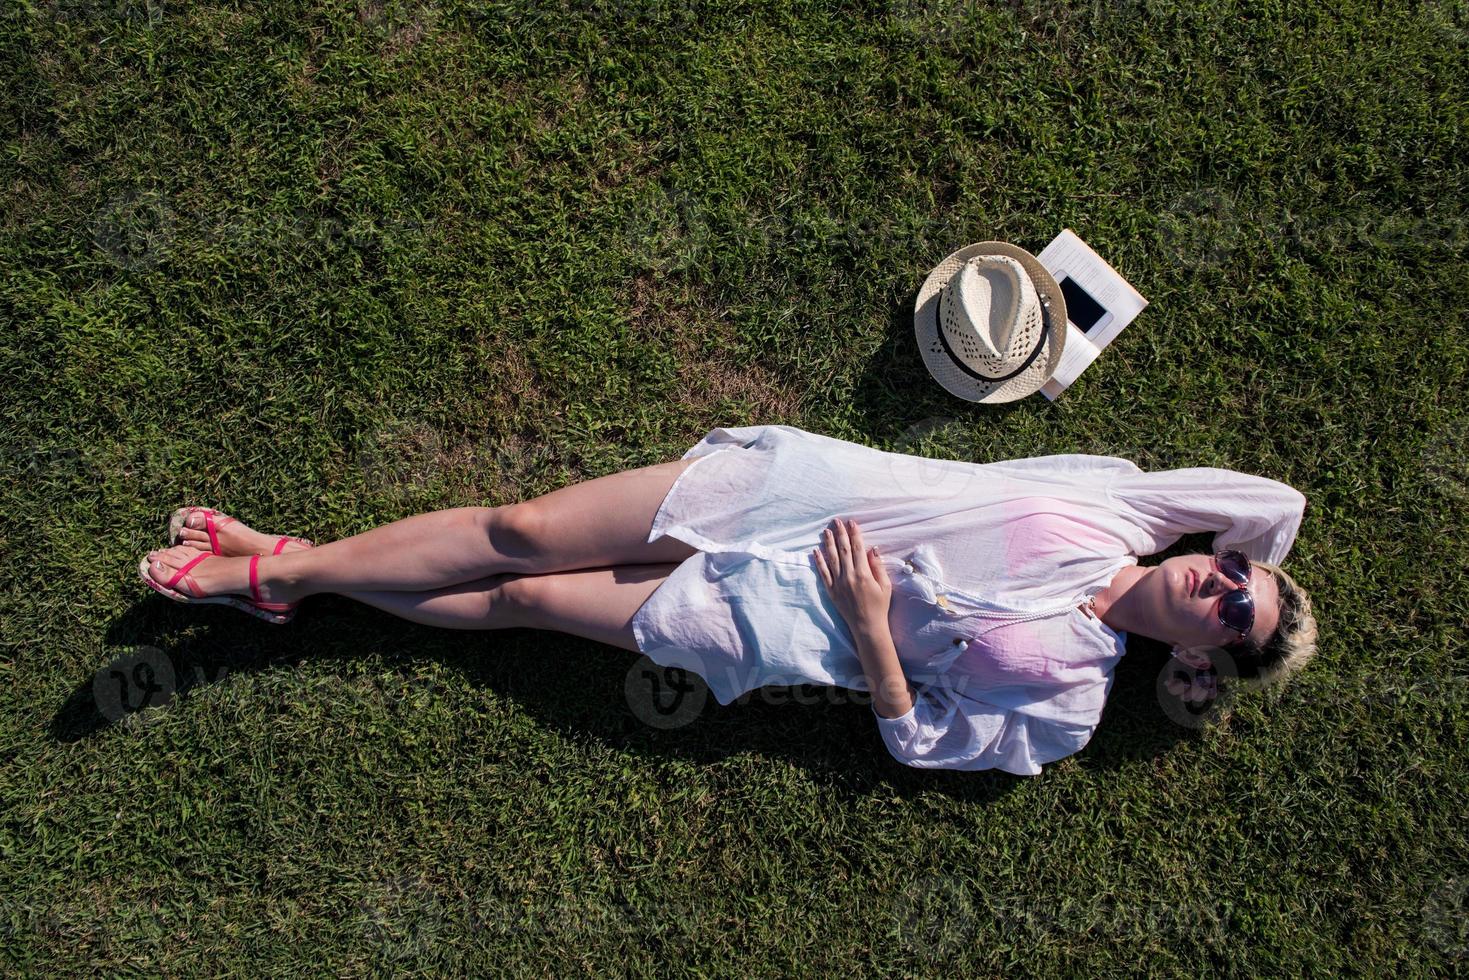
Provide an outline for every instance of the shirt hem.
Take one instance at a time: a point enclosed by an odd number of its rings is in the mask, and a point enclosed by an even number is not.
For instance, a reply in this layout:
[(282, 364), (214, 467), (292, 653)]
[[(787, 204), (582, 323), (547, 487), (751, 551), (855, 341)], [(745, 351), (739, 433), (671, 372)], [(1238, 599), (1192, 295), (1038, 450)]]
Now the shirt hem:
[[(669, 525), (671, 520), (668, 514), (669, 504), (687, 477), (705, 460), (712, 457), (714, 452), (698, 457), (677, 477), (663, 498), (655, 515), (650, 530), (650, 534), (645, 543), (652, 543), (661, 537), (669, 534)], [(684, 538), (678, 538), (704, 551), (709, 549)]]

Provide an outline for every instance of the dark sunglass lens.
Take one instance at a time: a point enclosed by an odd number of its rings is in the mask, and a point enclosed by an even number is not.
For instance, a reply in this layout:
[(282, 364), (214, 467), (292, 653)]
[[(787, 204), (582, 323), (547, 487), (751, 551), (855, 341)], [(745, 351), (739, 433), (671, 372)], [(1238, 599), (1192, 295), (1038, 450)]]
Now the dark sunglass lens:
[(1233, 591), (1221, 596), (1220, 617), (1224, 624), (1231, 629), (1247, 634), (1253, 625), (1254, 607), (1252, 597), (1246, 592)]
[(1241, 551), (1223, 551), (1216, 556), (1216, 560), (1221, 572), (1238, 584), (1244, 585), (1249, 582), (1250, 566), (1248, 558)]

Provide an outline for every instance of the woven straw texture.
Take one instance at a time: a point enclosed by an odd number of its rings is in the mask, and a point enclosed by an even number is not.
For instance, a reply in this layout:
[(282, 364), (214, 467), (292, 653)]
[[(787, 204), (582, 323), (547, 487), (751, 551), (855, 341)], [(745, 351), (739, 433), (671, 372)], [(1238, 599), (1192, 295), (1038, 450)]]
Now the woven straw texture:
[[(1064, 298), (1056, 282), (1035, 256), (1014, 244), (990, 241), (968, 245), (950, 254), (932, 270), (921, 287), (915, 303), (915, 333), (921, 355), (930, 373), (947, 391), (965, 400), (987, 403), (1002, 403), (1016, 400), (1036, 392), (1055, 371), (1064, 350), (1067, 318)], [(1051, 329), (1044, 349), (1025, 371), (1003, 382), (989, 382), (973, 377), (949, 356), (939, 338), (941, 307), (951, 306), (941, 301), (944, 288), (970, 258), (983, 255), (1002, 255), (1016, 260), (1027, 274), (1037, 296), (1049, 300)], [(1029, 352), (1037, 342), (1042, 325), (1038, 312), (1033, 318), (1024, 318), (1012, 334), (1011, 346)], [(963, 346), (978, 373), (1002, 373), (1000, 365), (978, 342), (971, 340)], [(952, 309), (946, 308), (946, 340), (959, 352), (959, 334)]]

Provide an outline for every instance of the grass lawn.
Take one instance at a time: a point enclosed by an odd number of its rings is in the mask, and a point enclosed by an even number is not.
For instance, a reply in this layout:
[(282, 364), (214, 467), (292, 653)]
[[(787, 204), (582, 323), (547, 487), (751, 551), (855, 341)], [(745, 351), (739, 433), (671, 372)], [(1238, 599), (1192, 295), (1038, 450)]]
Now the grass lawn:
[[(0, 964), (34, 974), (370, 975), (418, 972), (991, 975), (1022, 973), (1439, 973), (1469, 969), (1468, 579), (1463, 542), (1469, 515), (1469, 264), (1469, 14), (1460, 0), (1317, 3), (1109, 0), (674, 3), (670, 0), (442, 3), (11, 0), (0, 30), (0, 556)], [(678, 457), (712, 427), (784, 423), (886, 449), (979, 461), (1068, 452), (1126, 456), (1145, 468), (1225, 466), (1290, 482), (1310, 501), (1288, 568), (1315, 599), (1321, 654), (1292, 687), (1238, 699), (1215, 725), (1170, 722), (1153, 694), (1162, 651), (1135, 642), (1100, 730), (1087, 749), (1033, 777), (907, 769), (886, 754), (865, 699), (814, 686), (719, 708), (671, 730), (644, 724), (625, 684), (636, 655), (556, 633), (421, 628), (336, 596), (315, 598), (283, 629), (221, 607), (183, 608), (146, 591), (134, 570), (176, 505), (213, 504), (263, 529), (330, 540), (423, 510), (516, 501), (583, 479)], [(1074, 228), (1152, 302), (1064, 398), (982, 408), (950, 397), (926, 375), (913, 339), (912, 301), (926, 271), (960, 244), (998, 238), (1038, 251), (1063, 227)]]

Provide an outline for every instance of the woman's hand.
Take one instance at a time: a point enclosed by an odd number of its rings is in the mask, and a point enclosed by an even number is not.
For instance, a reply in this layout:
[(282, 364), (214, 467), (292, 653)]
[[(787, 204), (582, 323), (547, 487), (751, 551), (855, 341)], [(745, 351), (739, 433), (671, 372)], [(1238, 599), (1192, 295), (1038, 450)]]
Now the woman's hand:
[(877, 623), (886, 626), (891, 597), (892, 586), (876, 548), (868, 549), (864, 545), (860, 529), (855, 523), (837, 518), (823, 533), (823, 546), (813, 551), (819, 571), (839, 610), (850, 628), (855, 631)]

